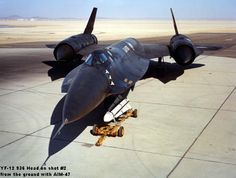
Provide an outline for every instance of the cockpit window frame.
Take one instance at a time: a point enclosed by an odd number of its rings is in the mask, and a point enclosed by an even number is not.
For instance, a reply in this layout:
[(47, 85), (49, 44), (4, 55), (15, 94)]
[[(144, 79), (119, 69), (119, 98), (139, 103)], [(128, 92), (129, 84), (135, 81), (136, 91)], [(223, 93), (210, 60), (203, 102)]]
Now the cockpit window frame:
[(93, 64), (93, 56), (94, 55), (90, 54), (86, 57), (85, 63), (90, 66), (94, 65)]
[(87, 65), (92, 66), (103, 64), (108, 61), (110, 56), (109, 55), (107, 52), (108, 51), (102, 50), (98, 50), (100, 51), (95, 51), (91, 53), (86, 57), (85, 62)]

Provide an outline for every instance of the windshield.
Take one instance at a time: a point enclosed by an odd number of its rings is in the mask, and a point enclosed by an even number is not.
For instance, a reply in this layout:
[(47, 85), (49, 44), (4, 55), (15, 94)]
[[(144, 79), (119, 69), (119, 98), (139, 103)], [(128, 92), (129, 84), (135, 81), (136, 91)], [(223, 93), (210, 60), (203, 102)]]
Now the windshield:
[(107, 56), (103, 53), (101, 53), (100, 55), (99, 53), (99, 58), (101, 63), (103, 63), (107, 61), (108, 60)]
[(105, 63), (108, 59), (108, 57), (105, 51), (103, 50), (99, 50), (95, 51), (93, 53), (89, 54), (85, 61), (85, 63), (91, 66), (94, 65), (101, 64)]

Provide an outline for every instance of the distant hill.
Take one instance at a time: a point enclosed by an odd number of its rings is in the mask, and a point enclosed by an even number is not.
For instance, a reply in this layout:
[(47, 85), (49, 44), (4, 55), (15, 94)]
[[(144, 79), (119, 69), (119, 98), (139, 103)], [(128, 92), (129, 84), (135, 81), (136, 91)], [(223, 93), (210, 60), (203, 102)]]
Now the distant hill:
[(41, 17), (35, 16), (37, 17), (24, 17), (17, 15), (12, 15), (10, 16), (4, 17), (0, 17), (0, 19), (5, 20), (23, 20), (21, 21), (26, 20), (32, 21), (35, 20), (49, 20), (50, 18)]
[(27, 20), (25, 21), (29, 20), (27, 21), (42, 20), (83, 20), (80, 18), (68, 18), (64, 17), (58, 18), (53, 18), (43, 17), (37, 16), (29, 17), (25, 17), (18, 15), (10, 15), (12, 16), (0, 17), (1, 20), (17, 20), (21, 21), (20, 20), (22, 21)]
[(12, 15), (11, 16), (3, 17), (0, 18), (4, 19), (13, 20), (20, 19), (24, 18), (18, 15)]

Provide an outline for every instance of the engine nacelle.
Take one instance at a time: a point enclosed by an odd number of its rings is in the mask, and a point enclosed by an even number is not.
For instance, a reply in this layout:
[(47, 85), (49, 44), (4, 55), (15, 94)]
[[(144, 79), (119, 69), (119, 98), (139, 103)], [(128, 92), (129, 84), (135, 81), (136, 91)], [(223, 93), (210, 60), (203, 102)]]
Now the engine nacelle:
[(177, 64), (184, 66), (188, 65), (193, 63), (193, 62), (197, 56), (197, 53), (195, 48), (192, 42), (187, 36), (181, 35), (176, 35), (171, 38), (169, 48), (170, 46), (170, 54), (175, 60)]
[(65, 60), (67, 61), (72, 60), (75, 58), (79, 51), (88, 46), (95, 44), (97, 44), (97, 39), (95, 35), (91, 34), (79, 34), (70, 37), (64, 40), (57, 44), (55, 48), (53, 53), (56, 60)]

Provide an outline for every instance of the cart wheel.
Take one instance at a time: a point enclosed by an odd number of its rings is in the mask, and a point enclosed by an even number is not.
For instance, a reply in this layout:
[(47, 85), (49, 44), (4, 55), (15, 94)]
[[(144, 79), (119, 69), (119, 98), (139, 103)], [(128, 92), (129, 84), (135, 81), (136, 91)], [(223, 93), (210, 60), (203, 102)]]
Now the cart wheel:
[(92, 130), (90, 131), (92, 135), (97, 135), (96, 129), (97, 131), (97, 126), (98, 125), (94, 124)]
[(118, 130), (118, 137), (122, 137), (124, 134), (124, 127), (122, 125)]
[(137, 109), (134, 109), (132, 113), (132, 117), (137, 118), (138, 116)]

